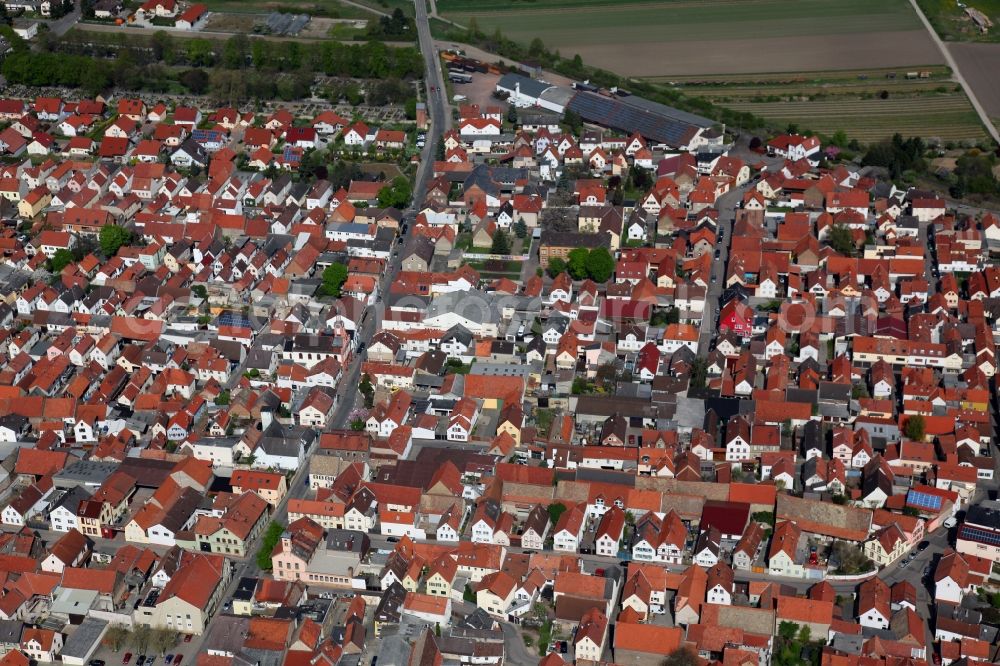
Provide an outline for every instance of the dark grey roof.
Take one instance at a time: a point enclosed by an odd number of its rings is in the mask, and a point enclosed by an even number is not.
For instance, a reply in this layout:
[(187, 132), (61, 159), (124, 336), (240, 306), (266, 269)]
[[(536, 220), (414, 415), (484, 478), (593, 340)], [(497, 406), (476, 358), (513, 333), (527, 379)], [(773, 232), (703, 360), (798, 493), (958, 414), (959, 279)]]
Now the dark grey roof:
[(497, 87), (512, 91), (517, 90), (523, 95), (538, 98), (548, 89), (554, 87), (552, 84), (535, 80), (519, 74), (509, 73), (501, 77), (497, 83)]
[(16, 620), (0, 620), (0, 644), (19, 644), (23, 626), (23, 622)]
[(69, 656), (78, 658), (82, 660), (90, 656), (98, 644), (109, 622), (88, 615), (83, 621), (66, 640), (62, 652), (63, 657)]
[(443, 343), (454, 340), (462, 344), (467, 347), (471, 345), (473, 341), (473, 334), (467, 328), (460, 324), (457, 324), (453, 326), (442, 336), (441, 341)]
[(362, 556), (368, 551), (370, 542), (368, 536), (362, 532), (352, 530), (340, 529), (332, 529), (328, 532), (326, 546), (327, 550), (358, 553)]
[(980, 504), (969, 507), (967, 513), (965, 522), (972, 524), (996, 529), (1000, 529), (1000, 502), (992, 501), (985, 501)]
[(81, 486), (74, 486), (61, 496), (59, 500), (53, 505), (52, 510), (63, 507), (74, 515), (76, 515), (81, 501), (89, 500), (92, 494)]
[(553, 229), (544, 229), (541, 235), (540, 244), (543, 245), (557, 247), (581, 247), (585, 248), (610, 247), (610, 236), (606, 233), (560, 232)]
[(714, 121), (635, 96), (613, 97), (585, 91), (578, 91), (569, 101), (567, 108), (578, 113), (583, 120), (628, 133), (637, 133), (650, 140), (677, 147), (686, 145), (698, 131), (712, 126)]
[(100, 485), (119, 467), (119, 463), (88, 460), (81, 460), (68, 465), (62, 470), (56, 473), (53, 478), (56, 487), (68, 487), (80, 484)]
[(406, 591), (399, 582), (393, 582), (388, 589), (384, 592), (380, 601), (375, 611), (374, 617), (377, 622), (399, 622), (401, 615), (401, 609), (406, 596)]

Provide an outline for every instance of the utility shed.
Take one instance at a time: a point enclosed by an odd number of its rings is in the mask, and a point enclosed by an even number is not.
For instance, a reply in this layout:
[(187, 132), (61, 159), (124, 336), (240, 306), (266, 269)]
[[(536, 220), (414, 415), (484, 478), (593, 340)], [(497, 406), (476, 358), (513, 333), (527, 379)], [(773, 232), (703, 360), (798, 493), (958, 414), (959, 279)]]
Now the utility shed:
[(99, 648), (102, 639), (109, 626), (109, 622), (93, 617), (87, 617), (66, 639), (61, 656), (63, 663), (69, 666), (84, 666)]

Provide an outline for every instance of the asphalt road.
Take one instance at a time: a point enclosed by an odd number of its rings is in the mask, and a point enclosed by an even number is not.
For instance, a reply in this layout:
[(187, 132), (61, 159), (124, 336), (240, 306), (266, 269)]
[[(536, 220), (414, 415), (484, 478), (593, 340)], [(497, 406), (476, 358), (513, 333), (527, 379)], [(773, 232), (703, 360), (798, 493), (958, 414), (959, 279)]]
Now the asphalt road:
[[(410, 235), (410, 225), (417, 212), (417, 206), (423, 202), (438, 144), (444, 131), (451, 127), (450, 112), (446, 113), (447, 105), (438, 56), (430, 32), (425, 4), (420, 0), (415, 1), (420, 46), (425, 62), (428, 85), (428, 109), (431, 120), (431, 126), (416, 174), (411, 208), (404, 213), (404, 219), (408, 221), (407, 230), (398, 241), (397, 247), (404, 245)], [(360, 377), (364, 353), (354, 353), (338, 385), (338, 405), (332, 418), (333, 428), (345, 428), (357, 402)], [(303, 499), (308, 491), (308, 461), (296, 473), (289, 485), (289, 491), (270, 517), (272, 521), (287, 524), (287, 506), (290, 499)], [(249, 557), (235, 563), (234, 574), (222, 599), (231, 598), (239, 579), (248, 576), (258, 576), (261, 572), (254, 557), (259, 547), (259, 539), (248, 548)], [(369, 306), (354, 337), (355, 350), (368, 345), (377, 330), (376, 324), (381, 318), (381, 308), (379, 302)], [(402, 253), (392, 254), (380, 286), (380, 293), (384, 293), (400, 270)]]
[(73, 11), (56, 20), (48, 22), (50, 32), (57, 37), (61, 37), (73, 27), (81, 17), (81, 10), (79, 2), (75, 3)]
[[(415, 18), (420, 48), (425, 61), (426, 82), (428, 86), (429, 110), (432, 121), (435, 125), (433, 132), (436, 138), (451, 128), (452, 124), (440, 63), (434, 41), (431, 34), (426, 4), (423, 0), (415, 0)], [(426, 148), (431, 149), (436, 142), (428, 141)], [(429, 155), (432, 160), (436, 152), (430, 151)], [(422, 195), (419, 199), (415, 196), (415, 201), (422, 202)], [(414, 192), (419, 191), (415, 188)]]
[(751, 180), (748, 184), (734, 189), (719, 197), (716, 204), (719, 211), (718, 228), (723, 234), (723, 239), (717, 240), (716, 249), (719, 253), (719, 258), (713, 258), (711, 280), (708, 287), (700, 329), (698, 345), (698, 355), (703, 358), (708, 355), (717, 326), (715, 309), (719, 306), (719, 300), (725, 279), (729, 245), (736, 213), (746, 192), (757, 181)]

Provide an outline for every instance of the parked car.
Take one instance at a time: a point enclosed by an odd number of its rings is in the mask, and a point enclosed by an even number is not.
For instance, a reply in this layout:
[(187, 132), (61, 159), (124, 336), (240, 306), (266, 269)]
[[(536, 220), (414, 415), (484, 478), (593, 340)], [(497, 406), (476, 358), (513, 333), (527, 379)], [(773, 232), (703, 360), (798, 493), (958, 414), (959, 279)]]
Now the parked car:
[(943, 522), (944, 526), (949, 529), (956, 527), (958, 523), (957, 519), (954, 517), (950, 517)]
[(920, 542), (918, 546), (918, 551), (922, 551), (926, 550), (929, 546), (929, 542), (925, 540), (925, 541)]
[(174, 662), (174, 666), (179, 666), (182, 660), (183, 656), (179, 654), (175, 656)]
[(174, 656), (173, 654), (167, 654), (165, 657), (164, 662), (166, 666), (170, 666), (170, 664), (172, 664)]
[(193, 634), (185, 634), (183, 639), (185, 643), (190, 643), (193, 637)]
[(131, 652), (126, 652), (122, 660), (122, 664), (125, 665), (129, 664), (133, 655)]

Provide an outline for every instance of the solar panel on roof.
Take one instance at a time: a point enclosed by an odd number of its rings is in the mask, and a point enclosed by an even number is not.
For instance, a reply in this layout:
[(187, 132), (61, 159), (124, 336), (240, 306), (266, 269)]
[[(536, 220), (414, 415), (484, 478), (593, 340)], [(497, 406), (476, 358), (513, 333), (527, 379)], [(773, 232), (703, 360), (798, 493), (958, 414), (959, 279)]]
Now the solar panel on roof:
[(584, 120), (629, 133), (637, 133), (651, 140), (676, 146), (684, 145), (688, 139), (687, 135), (692, 131), (712, 125), (709, 120), (650, 101), (630, 97), (627, 101), (584, 91), (580, 91), (569, 101), (568, 108), (579, 114)]
[(1000, 546), (1000, 534), (966, 525), (963, 525), (957, 538), (970, 540), (994, 546)]
[(251, 327), (251, 323), (249, 319), (238, 313), (230, 312), (223, 312), (218, 317), (218, 324), (222, 326), (247, 327)]
[(942, 498), (936, 495), (931, 494), (918, 491), (910, 490), (907, 496), (907, 503), (916, 507), (930, 511), (940, 511), (942, 504)]

